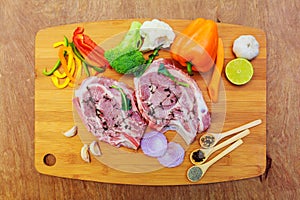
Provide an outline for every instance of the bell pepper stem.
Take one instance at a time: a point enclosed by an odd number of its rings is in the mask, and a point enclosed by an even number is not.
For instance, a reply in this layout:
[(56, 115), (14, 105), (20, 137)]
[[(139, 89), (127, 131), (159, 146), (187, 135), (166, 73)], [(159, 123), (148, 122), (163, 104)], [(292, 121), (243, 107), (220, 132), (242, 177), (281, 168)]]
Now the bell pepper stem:
[(187, 63), (187, 71), (190, 76), (194, 75), (193, 74), (192, 69), (192, 63), (188, 62)]

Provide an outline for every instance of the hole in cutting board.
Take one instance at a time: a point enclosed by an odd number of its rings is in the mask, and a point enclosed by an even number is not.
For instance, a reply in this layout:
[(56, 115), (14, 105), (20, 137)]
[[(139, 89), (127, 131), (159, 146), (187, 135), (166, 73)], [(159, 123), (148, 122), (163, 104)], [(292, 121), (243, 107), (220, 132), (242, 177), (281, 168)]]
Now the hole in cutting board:
[(56, 157), (52, 154), (46, 154), (44, 157), (43, 161), (45, 165), (50, 166), (51, 166), (55, 165), (56, 161)]

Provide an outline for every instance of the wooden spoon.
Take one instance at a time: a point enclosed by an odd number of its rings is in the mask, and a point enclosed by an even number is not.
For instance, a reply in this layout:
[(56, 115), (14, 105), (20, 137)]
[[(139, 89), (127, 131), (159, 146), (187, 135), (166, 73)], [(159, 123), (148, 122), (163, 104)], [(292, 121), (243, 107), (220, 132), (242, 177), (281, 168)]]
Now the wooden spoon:
[(204, 164), (200, 165), (195, 165), (189, 168), (187, 172), (187, 178), (192, 182), (196, 182), (200, 180), (204, 175), (208, 168), (220, 159), (235, 149), (243, 143), (242, 139), (240, 139), (238, 140), (230, 146), (215, 157), (211, 160)]
[(261, 121), (263, 120), (260, 119), (256, 120), (241, 126), (225, 132), (221, 133), (207, 133), (201, 136), (199, 142), (202, 148), (210, 148), (214, 146), (223, 138), (228, 136), (250, 128), (260, 124), (263, 122)]
[[(197, 149), (191, 152), (190, 157), (191, 162), (196, 165), (203, 164), (208, 158), (211, 154), (220, 149), (246, 136), (251, 133), (250, 132), (249, 129), (247, 129), (236, 135), (216, 146), (212, 148), (204, 149), (203, 148)], [(199, 156), (198, 157), (200, 161), (196, 161), (193, 157), (193, 155)]]

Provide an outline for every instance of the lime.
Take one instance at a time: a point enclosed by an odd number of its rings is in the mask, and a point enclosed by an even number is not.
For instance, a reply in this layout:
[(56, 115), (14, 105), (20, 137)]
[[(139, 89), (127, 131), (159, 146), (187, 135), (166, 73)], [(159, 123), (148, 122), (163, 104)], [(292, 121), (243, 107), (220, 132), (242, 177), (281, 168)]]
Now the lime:
[(232, 83), (236, 85), (241, 85), (245, 84), (250, 81), (253, 75), (253, 67), (251, 63), (247, 60), (243, 58), (237, 58), (232, 60), (226, 65), (225, 72), (227, 79)]

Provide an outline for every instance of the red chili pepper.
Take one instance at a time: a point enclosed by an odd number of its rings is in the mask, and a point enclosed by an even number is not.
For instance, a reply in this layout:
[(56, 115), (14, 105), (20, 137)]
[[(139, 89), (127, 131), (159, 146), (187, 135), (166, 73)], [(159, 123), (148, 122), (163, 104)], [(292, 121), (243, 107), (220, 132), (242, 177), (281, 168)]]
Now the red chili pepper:
[(88, 36), (84, 34), (83, 35), (84, 29), (83, 27), (77, 27), (74, 32), (73, 35), (73, 41), (76, 47), (82, 55), (83, 56), (88, 60), (95, 65), (101, 67), (105, 67), (110, 65), (104, 56), (104, 49), (103, 49), (99, 46)]
[(103, 49), (99, 46), (92, 40), (91, 39), (89, 36), (85, 35), (83, 35), (83, 42), (87, 44), (91, 44), (90, 45), (94, 50), (95, 51), (100, 54), (104, 55), (104, 49)]
[(75, 35), (82, 34), (83, 34), (84, 30), (84, 28), (82, 27), (77, 27), (74, 32), (73, 34)]

